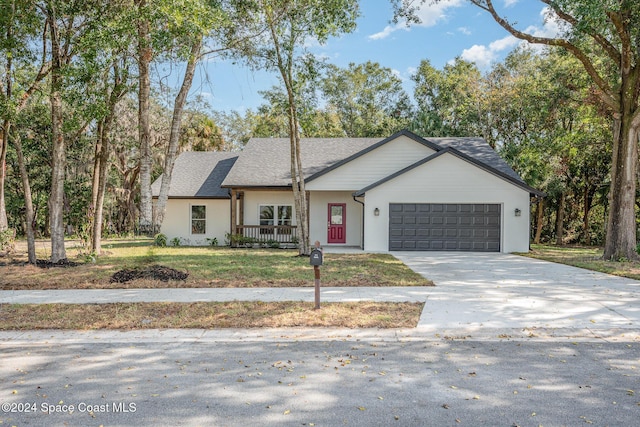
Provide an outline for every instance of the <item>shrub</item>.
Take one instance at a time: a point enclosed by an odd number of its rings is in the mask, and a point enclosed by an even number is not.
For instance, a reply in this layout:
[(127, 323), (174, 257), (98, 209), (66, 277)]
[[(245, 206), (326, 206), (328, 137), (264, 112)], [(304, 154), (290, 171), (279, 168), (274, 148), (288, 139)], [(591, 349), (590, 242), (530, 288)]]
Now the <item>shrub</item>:
[(16, 233), (15, 229), (9, 228), (0, 232), (0, 250), (5, 250), (9, 252), (13, 251), (15, 247), (15, 239)]
[(237, 234), (225, 233), (225, 245), (234, 247), (239, 246), (245, 246), (249, 247), (258, 241), (255, 239), (250, 237), (246, 237), (242, 234)]
[(154, 238), (154, 244), (157, 246), (161, 247), (165, 247), (167, 244), (167, 236), (161, 233), (157, 234), (156, 234)]
[(170, 241), (171, 245), (176, 247), (181, 246), (181, 239), (179, 237), (175, 237)]
[(206, 238), (206, 240), (209, 246), (215, 247), (218, 246), (218, 240), (215, 236), (214, 238)]

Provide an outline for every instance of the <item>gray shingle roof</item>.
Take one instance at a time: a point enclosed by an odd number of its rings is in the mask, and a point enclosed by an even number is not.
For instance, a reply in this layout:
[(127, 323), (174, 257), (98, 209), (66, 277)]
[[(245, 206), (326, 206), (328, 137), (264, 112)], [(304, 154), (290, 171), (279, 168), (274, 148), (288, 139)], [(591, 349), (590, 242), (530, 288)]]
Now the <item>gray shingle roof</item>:
[(524, 182), (520, 176), (511, 168), (483, 138), (473, 137), (450, 137), (432, 138), (430, 137), (425, 139), (443, 148), (453, 148), (470, 157), (519, 181)]
[[(423, 138), (408, 131), (402, 131), (387, 138), (306, 138), (301, 140), (301, 148), (305, 177), (315, 177), (370, 151), (378, 146), (394, 139), (401, 134), (432, 147), (437, 150), (449, 148), (453, 148), (470, 157), (476, 161), (498, 171), (519, 182), (524, 183), (522, 179), (489, 145), (484, 139), (471, 137)], [(278, 187), (291, 185), (289, 152), (290, 143), (288, 138), (252, 138), (247, 144), (241, 155), (222, 185), (232, 187), (244, 187), (269, 186)]]
[[(290, 162), (290, 143), (289, 138), (252, 138), (245, 147), (233, 168), (223, 182), (222, 186), (244, 187), (267, 186), (278, 187), (291, 185)], [(381, 141), (381, 138), (306, 138), (301, 141), (301, 152), (305, 178), (310, 176)]]
[[(290, 187), (290, 142), (288, 138), (252, 138), (241, 153), (207, 152), (185, 152), (178, 157), (174, 169), (169, 197), (176, 198), (229, 198), (228, 187)], [(517, 173), (481, 138), (448, 137), (444, 138), (422, 138), (408, 131), (403, 131), (386, 138), (306, 138), (301, 141), (302, 160), (306, 179), (319, 176), (356, 158), (401, 135), (405, 135), (438, 151), (454, 150), (490, 172), (501, 175), (519, 185), (529, 188)], [(154, 197), (158, 195), (160, 187), (160, 177), (152, 186)], [(427, 159), (416, 159), (416, 165)]]
[[(169, 193), (169, 198), (229, 198), (229, 191), (225, 188), (221, 188), (221, 184), (231, 169), (240, 153), (226, 152), (183, 152), (178, 157), (174, 165)], [(154, 198), (159, 195), (162, 175), (152, 185), (152, 191)]]

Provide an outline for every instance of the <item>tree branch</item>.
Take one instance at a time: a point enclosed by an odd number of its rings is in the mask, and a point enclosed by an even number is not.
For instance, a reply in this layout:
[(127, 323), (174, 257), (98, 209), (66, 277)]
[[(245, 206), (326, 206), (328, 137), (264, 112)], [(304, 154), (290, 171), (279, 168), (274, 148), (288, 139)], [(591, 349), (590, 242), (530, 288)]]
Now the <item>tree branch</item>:
[(602, 101), (610, 108), (616, 112), (620, 110), (619, 96), (615, 94), (605, 79), (602, 78), (589, 58), (580, 48), (571, 43), (567, 40), (560, 38), (556, 38), (540, 37), (519, 31), (498, 14), (493, 4), (492, 0), (470, 0), (473, 4), (490, 13), (495, 21), (515, 37), (533, 44), (540, 44), (564, 48), (572, 53), (583, 65), (587, 72), (601, 91), (599, 95)]
[[(594, 31), (590, 30), (586, 33), (596, 41), (615, 63), (620, 63), (620, 54), (614, 45), (602, 35)], [(548, 5), (560, 18), (574, 26), (578, 26), (578, 20), (571, 15), (561, 10), (549, 0), (539, 0), (543, 3)]]

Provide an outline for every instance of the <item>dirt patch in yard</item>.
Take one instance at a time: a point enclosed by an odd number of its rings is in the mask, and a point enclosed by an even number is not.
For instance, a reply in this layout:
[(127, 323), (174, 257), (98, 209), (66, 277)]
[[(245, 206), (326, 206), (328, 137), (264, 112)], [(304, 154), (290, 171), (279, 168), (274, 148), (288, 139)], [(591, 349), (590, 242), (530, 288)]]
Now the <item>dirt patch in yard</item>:
[(53, 267), (62, 268), (76, 267), (81, 264), (72, 261), (68, 261), (67, 257), (56, 262), (53, 262), (49, 260), (36, 259), (36, 265), (41, 268), (55, 268)]
[(185, 281), (190, 274), (168, 267), (159, 265), (152, 265), (144, 268), (124, 269), (113, 274), (108, 283), (125, 283), (133, 280), (142, 279), (158, 280), (163, 282), (174, 281)]

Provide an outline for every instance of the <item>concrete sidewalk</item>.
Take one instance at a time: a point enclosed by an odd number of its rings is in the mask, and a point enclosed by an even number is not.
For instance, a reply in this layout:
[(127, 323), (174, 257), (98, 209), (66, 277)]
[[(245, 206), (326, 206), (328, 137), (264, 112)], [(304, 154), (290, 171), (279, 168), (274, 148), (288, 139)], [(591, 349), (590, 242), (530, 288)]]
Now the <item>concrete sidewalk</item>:
[[(311, 286), (302, 288), (174, 288), (152, 289), (92, 289), (70, 290), (16, 290), (0, 291), (0, 304), (37, 304), (56, 303), (79, 304), (128, 302), (202, 302), (257, 301), (271, 302), (282, 301), (304, 301), (313, 302), (315, 289)], [(321, 302), (354, 302), (365, 301), (388, 302), (424, 302), (433, 287), (321, 287)]]
[[(436, 287), (321, 287), (321, 302), (350, 302), (365, 301), (388, 302), (426, 302), (417, 328), (403, 331), (361, 331), (365, 335), (392, 339), (433, 336), (516, 337), (552, 336), (577, 337), (623, 337), (640, 340), (640, 282), (559, 264), (508, 254), (417, 252), (404, 252), (393, 254), (415, 271), (434, 281)], [(196, 288), (134, 289), (46, 290), (0, 291), (0, 304), (151, 302), (240, 301), (314, 301), (314, 287), (299, 288)], [(297, 339), (325, 336), (353, 336), (353, 331), (315, 330), (292, 330), (284, 333), (263, 331), (268, 336), (290, 335)], [(199, 337), (215, 335), (219, 338), (228, 337), (227, 331), (196, 332)], [(192, 332), (184, 332), (186, 339), (192, 337)], [(237, 330), (230, 335), (237, 337)]]

